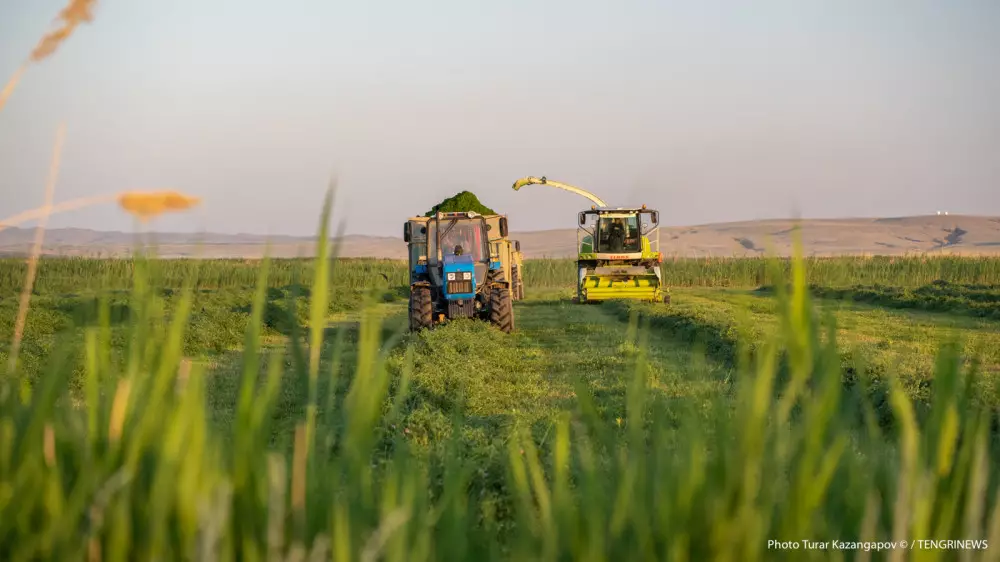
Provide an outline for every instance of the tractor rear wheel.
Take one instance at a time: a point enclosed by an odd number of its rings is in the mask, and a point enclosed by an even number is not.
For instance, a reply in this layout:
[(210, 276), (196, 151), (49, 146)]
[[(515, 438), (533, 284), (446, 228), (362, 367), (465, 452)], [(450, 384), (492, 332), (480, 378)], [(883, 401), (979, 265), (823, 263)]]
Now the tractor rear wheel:
[(409, 308), (410, 331), (416, 331), (431, 327), (433, 323), (433, 307), (430, 288), (425, 286), (416, 286), (411, 288)]
[(496, 326), (502, 331), (506, 333), (511, 333), (514, 328), (514, 320), (511, 291), (505, 287), (496, 287), (492, 289), (490, 300), (490, 323)]

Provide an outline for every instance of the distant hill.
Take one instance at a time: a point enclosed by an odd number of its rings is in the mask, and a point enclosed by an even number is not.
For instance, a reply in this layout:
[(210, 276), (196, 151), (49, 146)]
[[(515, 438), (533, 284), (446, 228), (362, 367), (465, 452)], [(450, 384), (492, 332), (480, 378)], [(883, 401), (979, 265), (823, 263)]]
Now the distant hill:
[[(925, 216), (889, 218), (808, 219), (799, 222), (806, 255), (898, 255), (910, 253), (983, 255), (1000, 255), (1000, 217), (930, 215)], [(795, 221), (783, 219), (765, 220), (660, 228), (660, 248), (668, 257), (749, 256), (768, 254), (791, 255)], [(263, 255), (266, 241), (270, 241), (272, 257), (307, 257), (315, 254), (312, 237), (213, 234), (153, 233), (152, 237), (162, 257), (257, 258)], [(136, 242), (132, 233), (104, 232), (81, 229), (54, 229), (46, 233), (43, 253), (49, 255), (110, 257), (128, 255)], [(511, 237), (519, 240), (527, 258), (576, 256), (576, 231), (571, 229), (529, 232), (512, 232)], [(351, 235), (338, 240), (341, 257), (371, 257), (406, 259), (406, 247), (401, 238)], [(31, 251), (34, 229), (11, 228), (0, 232), (0, 255), (22, 256)]]

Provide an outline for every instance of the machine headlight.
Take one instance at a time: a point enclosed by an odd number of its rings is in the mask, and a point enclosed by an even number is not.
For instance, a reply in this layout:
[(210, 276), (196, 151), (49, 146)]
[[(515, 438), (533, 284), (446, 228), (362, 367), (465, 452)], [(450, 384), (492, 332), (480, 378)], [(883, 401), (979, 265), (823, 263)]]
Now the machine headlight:
[(463, 279), (466, 280), (471, 280), (471, 272), (464, 272), (463, 275)]
[(447, 280), (452, 281), (456, 279), (456, 275), (454, 272), (450, 272), (448, 273), (447, 274)]

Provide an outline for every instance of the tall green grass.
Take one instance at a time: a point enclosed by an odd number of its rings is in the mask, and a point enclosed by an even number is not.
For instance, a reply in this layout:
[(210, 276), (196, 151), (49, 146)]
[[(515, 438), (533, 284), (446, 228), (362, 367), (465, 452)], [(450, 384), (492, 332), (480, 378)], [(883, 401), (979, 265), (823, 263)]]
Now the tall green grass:
[[(863, 257), (844, 256), (828, 258), (803, 258), (808, 283), (834, 287), (877, 284), (899, 286), (920, 286), (939, 280), (955, 283), (976, 284), (1000, 284), (1000, 257), (924, 256), (893, 257), (889, 256)], [(685, 258), (665, 261), (662, 266), (663, 281), (667, 286), (684, 287), (755, 287), (774, 284), (780, 278), (787, 279), (794, 263), (789, 259), (781, 259), (779, 270), (769, 267), (769, 258), (755, 258)], [(575, 284), (577, 270), (574, 259), (556, 260), (526, 260), (525, 265), (525, 284), (538, 287), (551, 287)]]
[[(346, 380), (335, 380), (340, 370), (314, 360), (325, 327), (318, 303), (306, 333), (291, 333), (283, 351), (263, 352), (259, 336), (275, 263), (263, 261), (256, 271), (256, 295), (248, 325), (234, 422), (224, 431), (207, 420), (205, 367), (183, 357), (182, 344), (195, 288), (207, 270), (191, 269), (176, 307), (168, 311), (150, 283), (150, 269), (164, 264), (138, 259), (130, 273), (133, 306), (124, 354), (112, 354), (107, 313), (79, 339), (60, 342), (36, 386), (25, 390), (8, 377), (0, 381), (0, 560), (496, 560), (796, 560), (865, 559), (874, 554), (900, 559), (995, 559), (1000, 535), (996, 446), (989, 439), (990, 413), (970, 399), (977, 370), (963, 370), (953, 347), (944, 346), (934, 378), (930, 415), (918, 423), (912, 403), (894, 380), (888, 386), (896, 424), (887, 432), (874, 423), (871, 403), (845, 390), (833, 327), (810, 303), (804, 262), (792, 263), (790, 293), (779, 291), (781, 331), (752, 355), (740, 353), (732, 393), (704, 406), (710, 415), (668, 416), (669, 402), (651, 400), (644, 326), (638, 326), (624, 420), (602, 419), (589, 387), (577, 385), (576, 404), (542, 437), (517, 427), (507, 439), (501, 486), (510, 499), (508, 511), (487, 517), (468, 485), (478, 467), (465, 460), (457, 440), (424, 457), (394, 423), (410, 404), (411, 360), (391, 370), (377, 316), (363, 316), (354, 371)], [(320, 377), (342, 391), (323, 396), (312, 390), (287, 455), (269, 447), (270, 429), (286, 362), (311, 388)], [(992, 549), (962, 552), (900, 546), (918, 539), (986, 539)], [(76, 348), (87, 358), (83, 400), (76, 402), (67, 387)], [(313, 295), (331, 295), (339, 289), (324, 267), (311, 268)], [(864, 541), (861, 549), (808, 550), (804, 541)], [(424, 335), (404, 338), (408, 358), (420, 352)], [(778, 549), (771, 541), (797, 544), (799, 548)]]
[[(809, 283), (835, 287), (876, 284), (915, 287), (938, 280), (967, 284), (1000, 284), (1000, 258), (939, 256), (935, 257), (848, 257), (804, 259)], [(686, 258), (665, 262), (661, 269), (667, 286), (755, 287), (774, 284), (776, 275), (787, 277), (791, 270), (791, 260), (782, 260), (780, 273), (772, 272), (765, 258), (701, 259)], [(128, 289), (132, 282), (134, 262), (129, 259), (59, 258), (41, 259), (36, 292), (65, 293), (107, 288)], [(155, 263), (157, 277), (168, 286), (178, 286), (198, 270), (197, 289), (253, 287), (260, 260), (216, 259), (206, 260), (170, 259)], [(331, 286), (355, 290), (382, 283), (395, 287), (408, 284), (407, 263), (399, 260), (362, 258), (335, 259), (331, 281)], [(528, 286), (541, 288), (572, 286), (577, 278), (575, 261), (568, 259), (525, 260), (525, 281)], [(272, 272), (268, 279), (269, 287), (288, 286), (297, 276), (308, 278), (313, 274), (314, 261), (300, 259), (272, 260)], [(0, 258), (0, 294), (20, 291), (27, 268), (23, 260)]]
[[(41, 293), (75, 293), (83, 291), (114, 289), (130, 289), (134, 279), (135, 260), (129, 259), (106, 259), (59, 257), (40, 259), (35, 291)], [(220, 259), (201, 260), (193, 259), (163, 259), (147, 265), (154, 270), (150, 273), (166, 287), (178, 287), (193, 277), (196, 289), (249, 288), (256, 286), (261, 260)], [(332, 272), (331, 285), (344, 289), (355, 290), (387, 285), (394, 287), (408, 284), (409, 276), (405, 262), (386, 259), (352, 258), (334, 259), (337, 265)], [(271, 259), (271, 272), (267, 279), (268, 287), (284, 287), (303, 279), (310, 279), (314, 275), (315, 261), (299, 259)], [(19, 292), (23, 283), (26, 268), (24, 260), (0, 259), (0, 294)]]

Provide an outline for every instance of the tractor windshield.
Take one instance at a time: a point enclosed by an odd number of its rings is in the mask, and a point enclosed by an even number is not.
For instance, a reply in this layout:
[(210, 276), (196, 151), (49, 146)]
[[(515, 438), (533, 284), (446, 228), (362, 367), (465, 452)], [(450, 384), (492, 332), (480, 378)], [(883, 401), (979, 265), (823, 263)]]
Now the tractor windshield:
[(601, 215), (598, 225), (598, 246), (595, 250), (599, 253), (633, 253), (641, 251), (638, 217), (634, 214)]
[(473, 262), (486, 262), (483, 232), (485, 223), (481, 220), (463, 220), (453, 219), (446, 222), (442, 221), (440, 225), (440, 248), (443, 256), (456, 255), (466, 255), (471, 256)]

